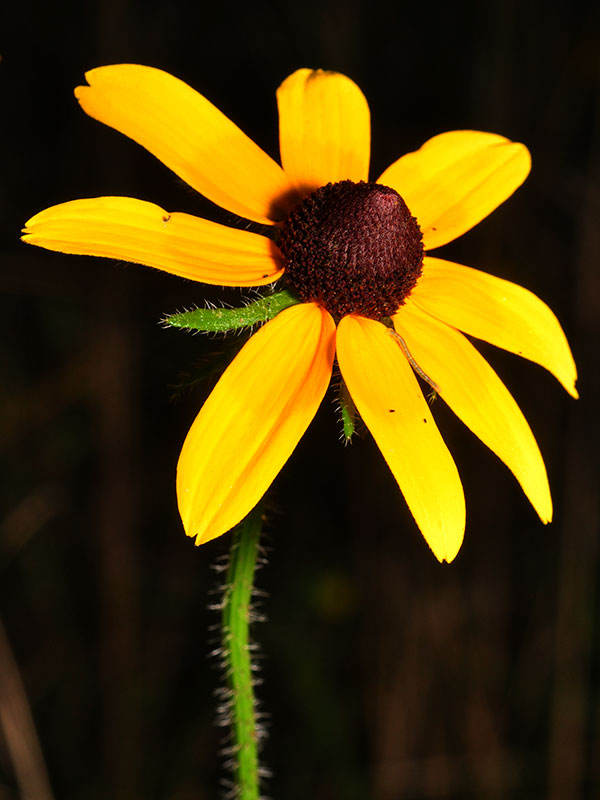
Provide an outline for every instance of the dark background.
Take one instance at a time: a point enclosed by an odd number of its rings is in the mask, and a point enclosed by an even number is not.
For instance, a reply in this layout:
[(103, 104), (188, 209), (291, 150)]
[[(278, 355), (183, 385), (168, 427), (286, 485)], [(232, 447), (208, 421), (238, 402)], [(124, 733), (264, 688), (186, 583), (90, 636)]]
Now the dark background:
[(227, 342), (160, 328), (163, 314), (232, 295), (134, 265), (49, 253), (17, 242), (24, 220), (48, 205), (80, 197), (122, 193), (229, 223), (232, 218), (192, 192), (139, 146), (82, 114), (71, 93), (90, 67), (126, 61), (162, 67), (204, 93), (273, 156), (277, 157), (276, 85), (302, 65), (343, 71), (357, 81), (370, 101), (373, 130), (372, 176), (434, 134), (456, 128), (488, 129), (528, 144), (534, 172), (511, 201), (441, 254), (524, 284), (548, 302), (564, 325), (580, 371), (580, 401), (574, 402), (543, 369), (488, 347), (481, 348), (506, 382), (530, 421), (546, 461), (555, 504), (555, 522), (542, 527), (510, 473), (437, 400), (433, 410), (462, 474), (469, 511), (465, 544), (453, 565), (438, 565), (413, 523), (393, 479), (368, 434), (343, 448), (332, 394), (273, 486), (267, 536), (268, 562), (259, 575), (268, 622), (253, 629), (262, 646), (262, 705), (272, 715), (264, 762), (274, 773), (265, 792), (275, 799), (596, 798), (600, 792), (598, 472), (598, 339), (600, 170), (599, 15), (593, 1), (407, 3), (387, 2), (214, 2), (70, 1), (5, 8), (1, 40), (2, 230), (0, 568), (0, 798), (39, 800), (200, 800), (218, 797), (223, 771), (213, 692), (222, 680), (210, 653), (217, 614), (209, 609), (218, 580), (210, 565), (228, 549), (229, 535), (198, 549), (183, 534), (175, 503), (174, 474), (180, 443), (216, 376), (186, 389), (181, 387), (228, 350)]

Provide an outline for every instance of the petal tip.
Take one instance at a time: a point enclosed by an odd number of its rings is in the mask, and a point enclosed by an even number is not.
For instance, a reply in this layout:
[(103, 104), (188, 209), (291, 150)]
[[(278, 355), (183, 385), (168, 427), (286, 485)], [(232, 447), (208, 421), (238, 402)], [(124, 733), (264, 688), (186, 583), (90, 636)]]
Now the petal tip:
[[(182, 523), (185, 535), (190, 538), (194, 539), (194, 546), (199, 546), (205, 543), (209, 540), (206, 536), (206, 531), (199, 530), (199, 526), (194, 524), (189, 518), (185, 519), (181, 516)], [(180, 513), (181, 515), (181, 508)]]
[(457, 546), (450, 549), (445, 548), (444, 552), (437, 552), (433, 550), (434, 554), (440, 563), (445, 563), (449, 564), (454, 561), (458, 554), (460, 550), (462, 545), (463, 537), (461, 537), (460, 541)]
[(532, 159), (531, 154), (527, 146), (520, 142), (510, 142), (510, 140), (507, 140), (509, 144), (511, 144), (515, 150), (517, 150), (523, 155), (524, 159), (524, 167), (526, 164), (527, 168), (528, 173), (531, 169), (532, 163)]
[(462, 523), (453, 530), (442, 530), (433, 535), (428, 534), (422, 530), (423, 535), (432, 552), (440, 563), (451, 563), (457, 556), (461, 548), (464, 538), (466, 519), (466, 514), (463, 518)]
[(94, 68), (96, 69), (89, 70), (84, 73), (84, 78), (87, 83), (76, 86), (73, 91), (75, 98), (80, 102), (85, 94), (86, 94), (91, 90), (92, 78), (94, 74), (101, 68)]
[(432, 547), (430, 543), (428, 543), (433, 554), (440, 564), (449, 564), (454, 561), (460, 549), (460, 545), (456, 550), (449, 551), (444, 548)]
[(41, 211), (35, 214), (31, 217), (25, 222), (21, 231), (24, 234), (31, 233), (33, 228), (40, 219), (45, 212)]
[(542, 497), (538, 499), (530, 497), (529, 498), (542, 524), (546, 525), (552, 522), (553, 518), (553, 503), (549, 487), (546, 480), (545, 490)]

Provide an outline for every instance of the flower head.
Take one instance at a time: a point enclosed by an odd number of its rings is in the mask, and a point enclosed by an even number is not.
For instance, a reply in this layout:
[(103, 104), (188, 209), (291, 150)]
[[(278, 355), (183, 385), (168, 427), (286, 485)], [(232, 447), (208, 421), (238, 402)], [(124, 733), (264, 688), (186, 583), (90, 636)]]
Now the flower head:
[(227, 368), (192, 425), (181, 452), (177, 478), (179, 508), (186, 532), (201, 544), (229, 530), (254, 507), (291, 454), (318, 409), (329, 384), (335, 356), (350, 395), (387, 462), (422, 533), (439, 560), (452, 560), (460, 548), (466, 524), (462, 483), (414, 372), (431, 383), (454, 412), (511, 470), (543, 522), (551, 521), (552, 505), (544, 463), (529, 425), (505, 385), (464, 334), (492, 343), (546, 367), (575, 398), (576, 369), (565, 337), (551, 309), (526, 289), (486, 273), (425, 254), (468, 231), (510, 196), (525, 179), (531, 166), (528, 149), (499, 135), (474, 131), (444, 132), (395, 162), (369, 183), (370, 123), (368, 104), (357, 85), (339, 73), (300, 69), (287, 78), (278, 89), (281, 167), (206, 99), (167, 72), (136, 65), (118, 65), (91, 70), (75, 93), (85, 112), (143, 145), (198, 192), (240, 217), (271, 226), (272, 237), (226, 226), (127, 197), (105, 197), (67, 202), (39, 213), (26, 223), (23, 240), (55, 251), (111, 257), (144, 264), (204, 283), (233, 286), (261, 286), (282, 279), (300, 300), (258, 329)]

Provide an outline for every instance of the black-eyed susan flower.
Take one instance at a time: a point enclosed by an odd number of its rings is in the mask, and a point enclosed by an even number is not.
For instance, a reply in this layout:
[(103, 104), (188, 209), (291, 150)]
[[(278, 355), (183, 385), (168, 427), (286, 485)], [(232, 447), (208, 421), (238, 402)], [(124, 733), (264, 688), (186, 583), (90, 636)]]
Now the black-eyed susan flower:
[(552, 518), (552, 504), (545, 467), (531, 429), (505, 385), (464, 334), (492, 343), (546, 367), (575, 398), (576, 369), (565, 337), (552, 311), (528, 290), (487, 273), (425, 254), (457, 238), (482, 220), (515, 191), (530, 171), (530, 157), (526, 147), (489, 132), (465, 131), (442, 133), (393, 163), (374, 182), (369, 182), (370, 136), (369, 106), (357, 85), (339, 73), (300, 69), (287, 78), (278, 89), (281, 167), (204, 97), (164, 71), (136, 65), (118, 65), (91, 70), (75, 94), (86, 113), (139, 142), (199, 193), (242, 218), (271, 226), (272, 237), (219, 224), (128, 197), (105, 197), (67, 202), (39, 213), (25, 225), (24, 241), (61, 252), (104, 256), (144, 264), (204, 283), (241, 287), (266, 285), (281, 279), (299, 302), (281, 311), (250, 338), (220, 379), (192, 425), (181, 452), (177, 478), (179, 508), (186, 532), (201, 544), (228, 531), (256, 505), (291, 454), (318, 409), (330, 381), (335, 355), (351, 398), (383, 454), (422, 533), (439, 560), (453, 560), (461, 544), (466, 523), (462, 483), (414, 372), (429, 382), (464, 423), (510, 468), (544, 524)]

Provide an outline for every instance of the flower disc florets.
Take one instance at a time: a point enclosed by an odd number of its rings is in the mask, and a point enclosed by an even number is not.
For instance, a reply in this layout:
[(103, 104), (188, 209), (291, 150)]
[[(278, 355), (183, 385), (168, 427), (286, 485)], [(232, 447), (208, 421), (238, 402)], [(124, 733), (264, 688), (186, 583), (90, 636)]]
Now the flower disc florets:
[(395, 190), (379, 184), (346, 180), (325, 185), (309, 195), (292, 211), (284, 223), (279, 245), (286, 259), (286, 278), (304, 302), (317, 301), (335, 316), (355, 314), (378, 320), (395, 313), (405, 300), (421, 275), (424, 251), (421, 230), (402, 198)]

